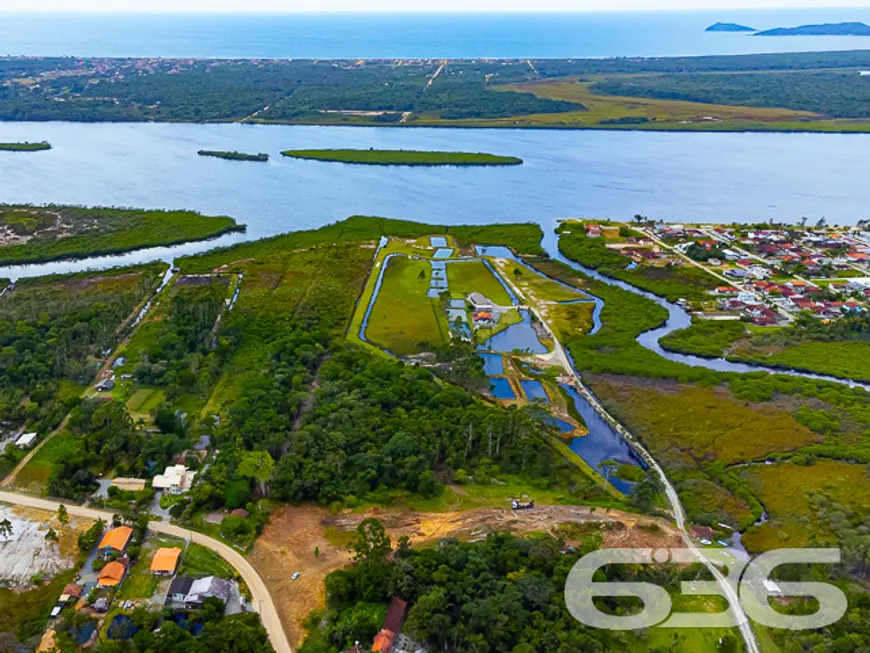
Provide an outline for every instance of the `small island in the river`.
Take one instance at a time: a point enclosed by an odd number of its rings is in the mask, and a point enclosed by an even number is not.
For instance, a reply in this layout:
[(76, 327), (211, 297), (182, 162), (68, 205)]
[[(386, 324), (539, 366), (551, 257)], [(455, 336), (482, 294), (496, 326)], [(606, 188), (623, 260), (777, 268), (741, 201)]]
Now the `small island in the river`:
[(34, 142), (0, 143), (0, 151), (27, 152), (50, 150), (52, 146), (46, 141)]
[(198, 155), (203, 156), (219, 158), (230, 160), (243, 161), (252, 161), (267, 162), (269, 159), (269, 155), (264, 153), (254, 154), (250, 154), (234, 151), (221, 151), (199, 150)]
[(707, 27), (705, 31), (710, 32), (756, 32), (755, 28), (733, 23), (718, 22), (708, 27)]
[(843, 22), (841, 23), (831, 23), (812, 25), (807, 25), (790, 28), (779, 28), (757, 32), (754, 36), (870, 36), (870, 26), (861, 22)]
[(368, 149), (364, 150), (344, 149), (310, 149), (308, 150), (289, 150), (281, 153), (285, 156), (293, 158), (366, 165), (434, 166), (496, 166), (519, 165), (524, 162), (520, 158), (481, 153), (434, 151), (386, 150)]

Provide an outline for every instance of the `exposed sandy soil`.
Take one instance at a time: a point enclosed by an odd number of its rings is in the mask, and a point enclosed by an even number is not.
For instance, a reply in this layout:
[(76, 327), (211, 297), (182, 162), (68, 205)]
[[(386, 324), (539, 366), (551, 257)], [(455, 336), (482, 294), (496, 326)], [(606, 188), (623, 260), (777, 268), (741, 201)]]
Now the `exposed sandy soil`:
[[(311, 611), (325, 606), (324, 578), (331, 572), (348, 564), (352, 556), (345, 548), (356, 526), (367, 517), (376, 516), (383, 522), (394, 542), (403, 535), (409, 537), (412, 544), (419, 545), (446, 537), (455, 537), (465, 540), (483, 539), (488, 532), (505, 530), (517, 533), (550, 532), (565, 523), (600, 523), (605, 545), (611, 547), (642, 547), (662, 548), (682, 546), (679, 534), (668, 522), (617, 511), (569, 506), (541, 506), (533, 510), (515, 512), (505, 508), (482, 508), (463, 512), (421, 513), (396, 509), (374, 509), (364, 513), (346, 512), (336, 515), (318, 506), (287, 507), (276, 511), (255, 544), (249, 559), (265, 581), (276, 604), (291, 645), (296, 649), (306, 635), (301, 623)], [(298, 571), (301, 576), (294, 582), (289, 576)], [(319, 549), (319, 556), (315, 556), (315, 548)]]
[[(7, 538), (0, 538), (0, 582), (13, 587), (24, 587), (30, 585), (30, 579), (37, 573), (50, 577), (61, 571), (68, 569), (74, 564), (77, 553), (77, 535), (91, 526), (92, 520), (74, 517), (64, 526), (59, 523), (55, 514), (33, 509), (0, 505), (0, 521), (8, 518), (12, 525), (12, 535)], [(50, 528), (54, 529), (59, 538), (58, 542), (46, 541), (45, 536)]]

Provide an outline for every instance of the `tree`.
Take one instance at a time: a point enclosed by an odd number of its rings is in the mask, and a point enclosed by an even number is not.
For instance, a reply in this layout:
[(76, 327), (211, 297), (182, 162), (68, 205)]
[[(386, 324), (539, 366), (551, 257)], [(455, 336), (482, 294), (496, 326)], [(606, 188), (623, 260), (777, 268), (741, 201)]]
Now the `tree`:
[(259, 485), (261, 494), (266, 496), (266, 483), (270, 478), (275, 466), (274, 460), (268, 452), (264, 451), (252, 451), (244, 454), (240, 461), (236, 471), (239, 476), (255, 481)]
[(58, 521), (62, 524), (68, 523), (69, 519), (68, 510), (64, 504), (60, 504), (58, 508), (57, 513)]
[(381, 522), (375, 518), (368, 518), (359, 524), (356, 530), (357, 534), (349, 546), (350, 550), (354, 552), (354, 561), (370, 564), (378, 564), (386, 562), (392, 550), (390, 538)]
[(0, 536), (3, 536), (4, 539), (7, 539), (12, 536), (13, 532), (13, 526), (11, 522), (7, 517), (0, 522)]
[(46, 534), (44, 539), (47, 541), (58, 542), (59, 539), (57, 533), (50, 527)]

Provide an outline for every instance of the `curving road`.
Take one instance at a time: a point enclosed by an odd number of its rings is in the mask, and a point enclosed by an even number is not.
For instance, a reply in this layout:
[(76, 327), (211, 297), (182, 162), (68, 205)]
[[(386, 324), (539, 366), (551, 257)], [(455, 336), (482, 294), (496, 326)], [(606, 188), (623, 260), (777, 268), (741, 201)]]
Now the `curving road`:
[[(185, 539), (211, 549), (226, 560), (238, 571), (250, 590), (252, 597), (252, 606), (259, 614), (270, 641), (276, 653), (293, 653), (283, 628), (276, 608), (266, 586), (252, 565), (235, 549), (211, 537), (171, 524), (151, 520), (148, 525), (149, 530)], [(61, 502), (4, 491), (0, 491), (0, 502), (15, 505), (56, 512)], [(111, 522), (113, 513), (70, 504), (64, 504), (71, 515)]]

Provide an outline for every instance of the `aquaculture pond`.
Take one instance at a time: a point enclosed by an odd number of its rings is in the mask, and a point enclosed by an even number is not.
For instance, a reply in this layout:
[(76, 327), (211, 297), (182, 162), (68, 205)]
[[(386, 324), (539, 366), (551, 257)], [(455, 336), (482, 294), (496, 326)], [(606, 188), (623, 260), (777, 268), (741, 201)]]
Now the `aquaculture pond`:
[(644, 466), (628, 443), (601, 417), (575, 388), (564, 384), (560, 386), (568, 393), (586, 425), (590, 434), (573, 440), (570, 445), (571, 449), (583, 458), (585, 462), (598, 471), (609, 480), (612, 485), (622, 492), (627, 493), (633, 488), (633, 484), (610, 474), (610, 470), (602, 462), (611, 461), (643, 468)]
[(522, 322), (510, 326), (506, 329), (496, 334), (479, 346), (479, 350), (508, 353), (518, 351), (536, 354), (542, 354), (547, 353), (547, 349), (540, 341), (532, 326), (531, 313), (526, 310), (519, 310)]
[(450, 248), (439, 248), (433, 253), (433, 258), (438, 259), (449, 259), (452, 255), (454, 250)]
[(549, 424), (559, 429), (563, 433), (568, 433), (576, 430), (576, 426), (566, 421), (556, 417), (552, 416), (546, 416), (545, 421)]
[(88, 621), (79, 626), (75, 626), (70, 629), (69, 633), (76, 643), (81, 646), (88, 642), (96, 629), (97, 625), (97, 621)]
[(447, 241), (446, 237), (440, 236), (430, 236), (430, 245), (435, 248), (447, 248)]
[(520, 383), (528, 401), (541, 400), (549, 404), (549, 397), (542, 383), (537, 380), (521, 380)]
[(487, 376), (499, 376), (504, 374), (504, 363), (501, 355), (497, 354), (492, 354), (482, 353), (478, 355), (484, 360), (484, 371)]
[(517, 398), (508, 380), (503, 377), (490, 378), (490, 385), (494, 398), (512, 400)]

